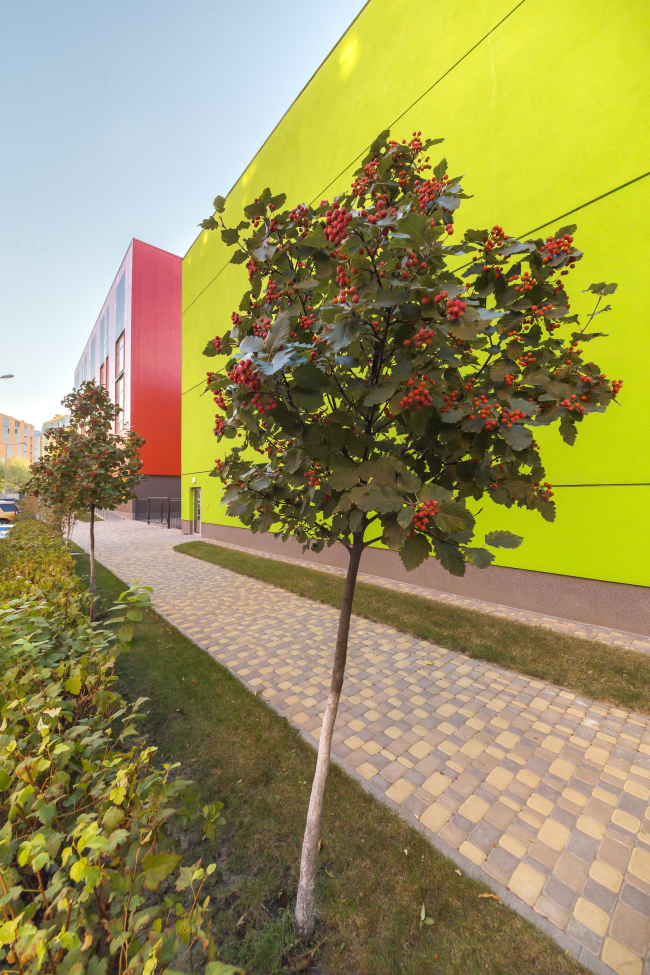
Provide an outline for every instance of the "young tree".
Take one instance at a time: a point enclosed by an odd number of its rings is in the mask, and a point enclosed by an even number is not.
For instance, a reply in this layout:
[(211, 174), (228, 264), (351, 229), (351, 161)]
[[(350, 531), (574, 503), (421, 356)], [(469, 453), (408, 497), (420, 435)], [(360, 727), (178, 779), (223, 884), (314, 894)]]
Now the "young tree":
[[(516, 241), (501, 226), (465, 233), (460, 243), (452, 243), (455, 213), (465, 196), (458, 178), (448, 177), (445, 159), (431, 169), (427, 150), (439, 140), (422, 142), (419, 132), (400, 144), (383, 132), (355, 174), (351, 189), (333, 201), (280, 211), (287, 197), (266, 191), (245, 209), (245, 218), (233, 229), (223, 224), (224, 198), (215, 199), (216, 215), (203, 222), (205, 229), (220, 229), (225, 244), (238, 246), (231, 263), (246, 264), (250, 284), (227, 332), (208, 343), (205, 354), (229, 357), (221, 370), (206, 377), (218, 408), (214, 431), (219, 439), (238, 440), (212, 473), (227, 485), (222, 502), (253, 532), (272, 530), (316, 552), (337, 542), (348, 548), (349, 562), (303, 846), (295, 920), (299, 935), (309, 936), (314, 930), (314, 896), (320, 821), (334, 725), (344, 675), (354, 589), (362, 551), (377, 540), (398, 552), (407, 571), (433, 556), (452, 574), (463, 575), (467, 563), (486, 568), (495, 558), (489, 548), (474, 545), (475, 506), (486, 496), (500, 505), (526, 507), (552, 522), (556, 512), (535, 437), (536, 429), (556, 423), (565, 442), (573, 445), (580, 425), (590, 413), (604, 411), (620, 388), (582, 355), (582, 346), (597, 336), (586, 329), (614, 285), (592, 285), (598, 303), (583, 327), (570, 311), (564, 278), (583, 255), (574, 245), (573, 225), (543, 239)], [(487, 547), (516, 547), (522, 539), (498, 529), (484, 536)]]
[(134, 497), (134, 488), (144, 478), (139, 451), (146, 440), (132, 431), (115, 433), (115, 422), (122, 408), (111, 402), (105, 386), (88, 380), (61, 401), (70, 415), (70, 425), (48, 432), (45, 455), (31, 466), (32, 477), (26, 488), (47, 505), (67, 515), (85, 509), (90, 513), (90, 591), (95, 593), (94, 518), (96, 508), (114, 509), (120, 504)]

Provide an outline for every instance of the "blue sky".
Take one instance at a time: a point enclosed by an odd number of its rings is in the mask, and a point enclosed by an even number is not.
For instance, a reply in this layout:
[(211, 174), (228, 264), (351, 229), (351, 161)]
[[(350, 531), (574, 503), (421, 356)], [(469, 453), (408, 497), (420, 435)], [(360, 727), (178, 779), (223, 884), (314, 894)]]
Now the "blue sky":
[[(228, 191), (297, 94), (361, 8), (364, 0), (327, 0), (327, 4), (292, 0), (229, 2), (222, 0), (56, 0), (0, 0), (0, 131), (0, 373), (15, 373), (15, 379), (0, 382), (0, 410), (38, 425), (60, 410), (60, 400), (72, 387), (74, 367), (132, 236), (182, 256), (196, 235), (198, 222), (210, 213), (213, 196)], [(258, 76), (266, 57), (270, 60), (263, 79)]]

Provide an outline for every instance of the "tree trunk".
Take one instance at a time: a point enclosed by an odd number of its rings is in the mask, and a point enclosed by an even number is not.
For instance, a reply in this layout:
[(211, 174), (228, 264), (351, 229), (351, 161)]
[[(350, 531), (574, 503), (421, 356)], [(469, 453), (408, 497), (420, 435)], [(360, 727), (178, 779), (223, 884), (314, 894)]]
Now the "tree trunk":
[(90, 509), (90, 589), (91, 595), (94, 600), (95, 590), (95, 565), (94, 552), (95, 548), (94, 527), (94, 516), (95, 508), (94, 504), (91, 504)]
[(340, 614), (329, 695), (324, 716), (319, 745), (316, 769), (313, 781), (301, 856), (300, 876), (294, 920), (297, 933), (302, 938), (312, 937), (315, 925), (315, 888), (321, 820), (325, 788), (329, 766), (332, 736), (345, 672), (349, 630), (353, 599), (361, 555), (364, 549), (363, 532), (354, 534)]

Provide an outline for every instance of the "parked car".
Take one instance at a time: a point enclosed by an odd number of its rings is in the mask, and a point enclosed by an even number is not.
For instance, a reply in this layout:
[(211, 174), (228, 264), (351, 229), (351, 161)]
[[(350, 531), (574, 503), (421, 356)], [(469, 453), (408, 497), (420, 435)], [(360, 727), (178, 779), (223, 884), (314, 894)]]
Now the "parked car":
[(0, 525), (7, 525), (12, 524), (15, 520), (19, 510), (17, 504), (11, 500), (0, 500)]

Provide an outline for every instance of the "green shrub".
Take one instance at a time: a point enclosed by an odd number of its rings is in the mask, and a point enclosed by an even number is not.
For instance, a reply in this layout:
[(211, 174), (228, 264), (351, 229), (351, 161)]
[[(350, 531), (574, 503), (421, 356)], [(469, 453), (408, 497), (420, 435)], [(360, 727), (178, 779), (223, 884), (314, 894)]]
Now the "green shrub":
[(138, 732), (144, 698), (130, 704), (115, 691), (115, 658), (127, 648), (150, 593), (135, 586), (122, 595), (102, 623), (89, 621), (90, 598), (74, 574), (71, 556), (60, 539), (40, 523), (26, 522), (16, 528), (0, 554), (0, 934), (0, 966), (3, 971), (21, 973), (49, 972), (53, 975), (145, 975), (204, 967), (207, 975), (236, 971), (215, 961), (205, 884), (216, 866), (183, 865), (178, 832), (199, 818), (208, 837), (222, 821), (219, 802), (200, 810), (193, 782), (173, 776), (174, 765), (155, 768), (155, 751)]

